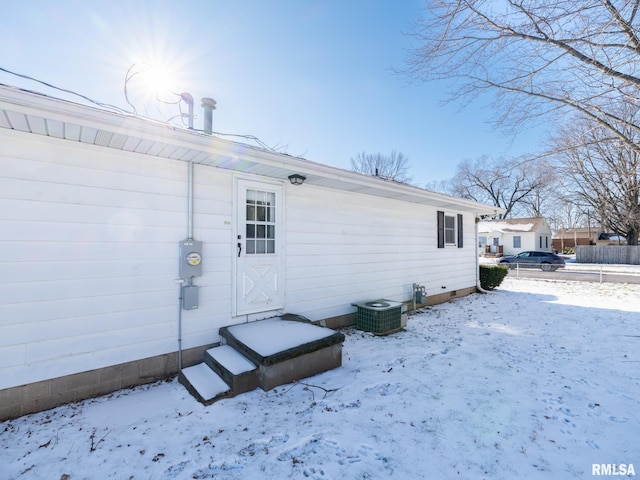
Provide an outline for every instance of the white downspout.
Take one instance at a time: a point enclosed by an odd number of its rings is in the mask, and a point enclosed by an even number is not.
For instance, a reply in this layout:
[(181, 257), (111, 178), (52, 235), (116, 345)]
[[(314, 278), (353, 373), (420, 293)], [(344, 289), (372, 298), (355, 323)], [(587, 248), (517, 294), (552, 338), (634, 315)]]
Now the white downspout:
[(474, 250), (475, 248), (476, 280), (476, 286), (477, 290), (481, 293), (492, 293), (482, 288), (480, 281), (479, 270), (480, 265), (479, 261), (478, 246), (479, 239), (478, 230), (478, 225), (480, 220), (478, 216), (476, 216), (474, 225), (475, 235), (475, 243)]

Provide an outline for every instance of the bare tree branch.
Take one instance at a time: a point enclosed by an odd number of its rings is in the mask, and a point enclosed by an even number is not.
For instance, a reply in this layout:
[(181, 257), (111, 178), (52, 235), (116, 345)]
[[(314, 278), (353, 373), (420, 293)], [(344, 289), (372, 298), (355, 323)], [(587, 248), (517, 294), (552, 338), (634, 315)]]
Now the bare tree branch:
[[(555, 141), (559, 148), (558, 160), (567, 176), (574, 180), (570, 187), (574, 195), (596, 212), (604, 227), (616, 234), (626, 237), (628, 245), (637, 245), (640, 231), (640, 155), (636, 149), (631, 148), (617, 137), (611, 135), (608, 129), (590, 119), (586, 119), (575, 123), (569, 128), (565, 128), (556, 136)], [(638, 109), (628, 108), (620, 114), (632, 123), (639, 114)], [(640, 136), (627, 128), (625, 135), (640, 142)]]
[(465, 160), (459, 164), (455, 175), (451, 183), (449, 193), (464, 198), (489, 204), (506, 209), (503, 218), (509, 217), (516, 213), (526, 211), (526, 201), (532, 197), (536, 192), (542, 192), (547, 189), (552, 178), (549, 174), (546, 162), (528, 162), (521, 159), (494, 159), (484, 156), (473, 161)]
[(351, 158), (351, 166), (354, 171), (402, 183), (409, 183), (412, 179), (409, 173), (409, 159), (400, 152), (394, 150), (388, 155), (384, 155), (379, 153), (373, 154), (362, 152)]
[[(640, 95), (640, 41), (636, 33), (640, 27), (637, 15), (639, 1), (587, 0), (579, 2), (566, 0), (489, 2), (481, 0), (429, 0), (427, 4), (428, 11), (418, 23), (415, 35), (417, 46), (408, 59), (407, 74), (418, 80), (451, 79), (457, 80), (448, 100), (470, 101), (485, 93), (493, 92), (497, 124), (517, 130), (525, 123), (551, 114), (560, 117), (570, 112), (588, 116), (624, 139), (614, 113), (624, 103), (638, 104)], [(640, 147), (626, 139), (628, 146), (640, 151)], [(639, 125), (631, 124), (632, 129), (639, 130)]]

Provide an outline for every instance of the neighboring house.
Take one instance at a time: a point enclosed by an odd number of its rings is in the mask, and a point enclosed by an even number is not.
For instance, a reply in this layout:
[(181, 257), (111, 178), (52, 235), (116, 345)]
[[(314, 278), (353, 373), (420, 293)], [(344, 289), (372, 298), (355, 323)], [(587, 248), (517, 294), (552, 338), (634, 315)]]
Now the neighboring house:
[[(426, 287), (429, 304), (477, 291), (475, 220), (496, 210), (489, 206), (249, 146), (157, 122), (76, 104), (0, 85), (0, 264), (0, 419), (39, 410), (176, 374), (179, 339), (183, 353), (183, 367), (201, 361), (203, 350), (219, 342), (219, 328), (285, 313), (299, 314), (333, 327), (353, 323), (355, 303), (383, 298), (398, 301), (411, 300), (414, 283)], [(305, 176), (303, 184), (295, 186), (288, 177)], [(189, 279), (178, 283), (179, 275)]]
[(587, 228), (559, 229), (554, 236), (552, 241), (554, 249), (559, 252), (563, 252), (567, 249), (575, 248), (576, 245), (595, 245), (599, 238), (601, 233), (601, 229), (594, 227), (589, 227)]
[(627, 240), (625, 236), (618, 235), (611, 233), (599, 233), (595, 242), (590, 243), (590, 245), (604, 246), (609, 245), (627, 245)]
[(514, 255), (524, 251), (551, 251), (551, 230), (546, 220), (541, 217), (526, 218), (491, 220), (485, 220), (478, 223), (478, 246), (480, 254), (488, 253), (510, 255)]

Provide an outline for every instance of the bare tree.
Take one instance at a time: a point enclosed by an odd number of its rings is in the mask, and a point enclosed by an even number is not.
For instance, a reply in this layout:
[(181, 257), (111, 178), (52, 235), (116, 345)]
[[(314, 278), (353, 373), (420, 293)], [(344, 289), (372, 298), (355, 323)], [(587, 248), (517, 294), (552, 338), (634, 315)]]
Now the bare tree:
[(551, 207), (551, 204), (556, 200), (553, 196), (552, 189), (544, 187), (546, 188), (537, 188), (533, 190), (521, 200), (520, 210), (522, 210), (524, 216), (529, 217), (544, 217)]
[(362, 152), (351, 158), (351, 166), (354, 171), (375, 176), (394, 181), (404, 183), (409, 183), (412, 179), (408, 172), (409, 170), (409, 159), (399, 152), (393, 150), (389, 156), (378, 153), (374, 154), (369, 154)]
[(509, 217), (523, 207), (524, 200), (532, 196), (534, 192), (545, 187), (547, 179), (546, 170), (532, 163), (516, 159), (491, 159), (484, 155), (474, 161), (466, 160), (460, 163), (452, 180), (450, 194), (507, 209), (502, 218)]
[(574, 230), (573, 242), (574, 246), (578, 244), (576, 228), (584, 226), (588, 217), (583, 206), (578, 204), (570, 197), (564, 197), (564, 202), (558, 205), (548, 217), (554, 226), (556, 235), (560, 233), (560, 251), (565, 251), (566, 230)]
[[(567, 175), (574, 180), (572, 187), (575, 196), (592, 211), (596, 212), (604, 227), (617, 234), (626, 237), (628, 245), (638, 245), (638, 236), (640, 232), (640, 153), (618, 137), (612, 135), (610, 130), (591, 120), (582, 120), (563, 130), (556, 139), (561, 165), (564, 165)], [(618, 127), (629, 137), (640, 143), (640, 136), (629, 124), (635, 121), (640, 112), (634, 108), (627, 108), (619, 112), (620, 117), (628, 120)]]
[[(628, 133), (640, 131), (640, 126), (636, 122), (628, 123), (617, 115), (623, 104), (638, 104), (640, 84), (638, 65), (640, 58), (640, 20), (638, 16), (640, 1), (592, 0), (577, 1), (559, 0), (508, 0), (497, 2), (482, 0), (428, 0), (426, 13), (418, 23), (415, 35), (417, 46), (408, 59), (408, 73), (414, 78), (422, 80), (456, 79), (450, 99), (470, 101), (486, 92), (495, 94), (496, 123), (514, 128), (521, 127), (524, 122), (551, 114), (573, 112), (600, 125), (632, 150), (640, 153), (640, 147)], [(621, 123), (630, 128), (620, 129)]]
[(447, 179), (443, 180), (437, 180), (431, 181), (425, 184), (425, 188), (432, 191), (437, 192), (448, 194), (452, 194), (453, 190), (452, 183), (454, 179)]
[(560, 171), (552, 166), (547, 158), (537, 158), (529, 159), (519, 165), (525, 174), (533, 187), (531, 191), (521, 199), (518, 210), (524, 215), (528, 217), (547, 217), (555, 210), (566, 201), (561, 194), (563, 184)]

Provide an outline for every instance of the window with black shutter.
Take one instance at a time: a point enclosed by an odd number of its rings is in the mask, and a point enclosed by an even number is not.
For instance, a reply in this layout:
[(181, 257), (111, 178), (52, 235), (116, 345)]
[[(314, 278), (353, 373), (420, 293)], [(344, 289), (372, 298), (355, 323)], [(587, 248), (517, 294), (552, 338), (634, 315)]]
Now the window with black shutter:
[(449, 215), (442, 211), (437, 211), (437, 248), (445, 248), (445, 246), (456, 246), (459, 248), (463, 248), (463, 217), (461, 214), (453, 215)]

